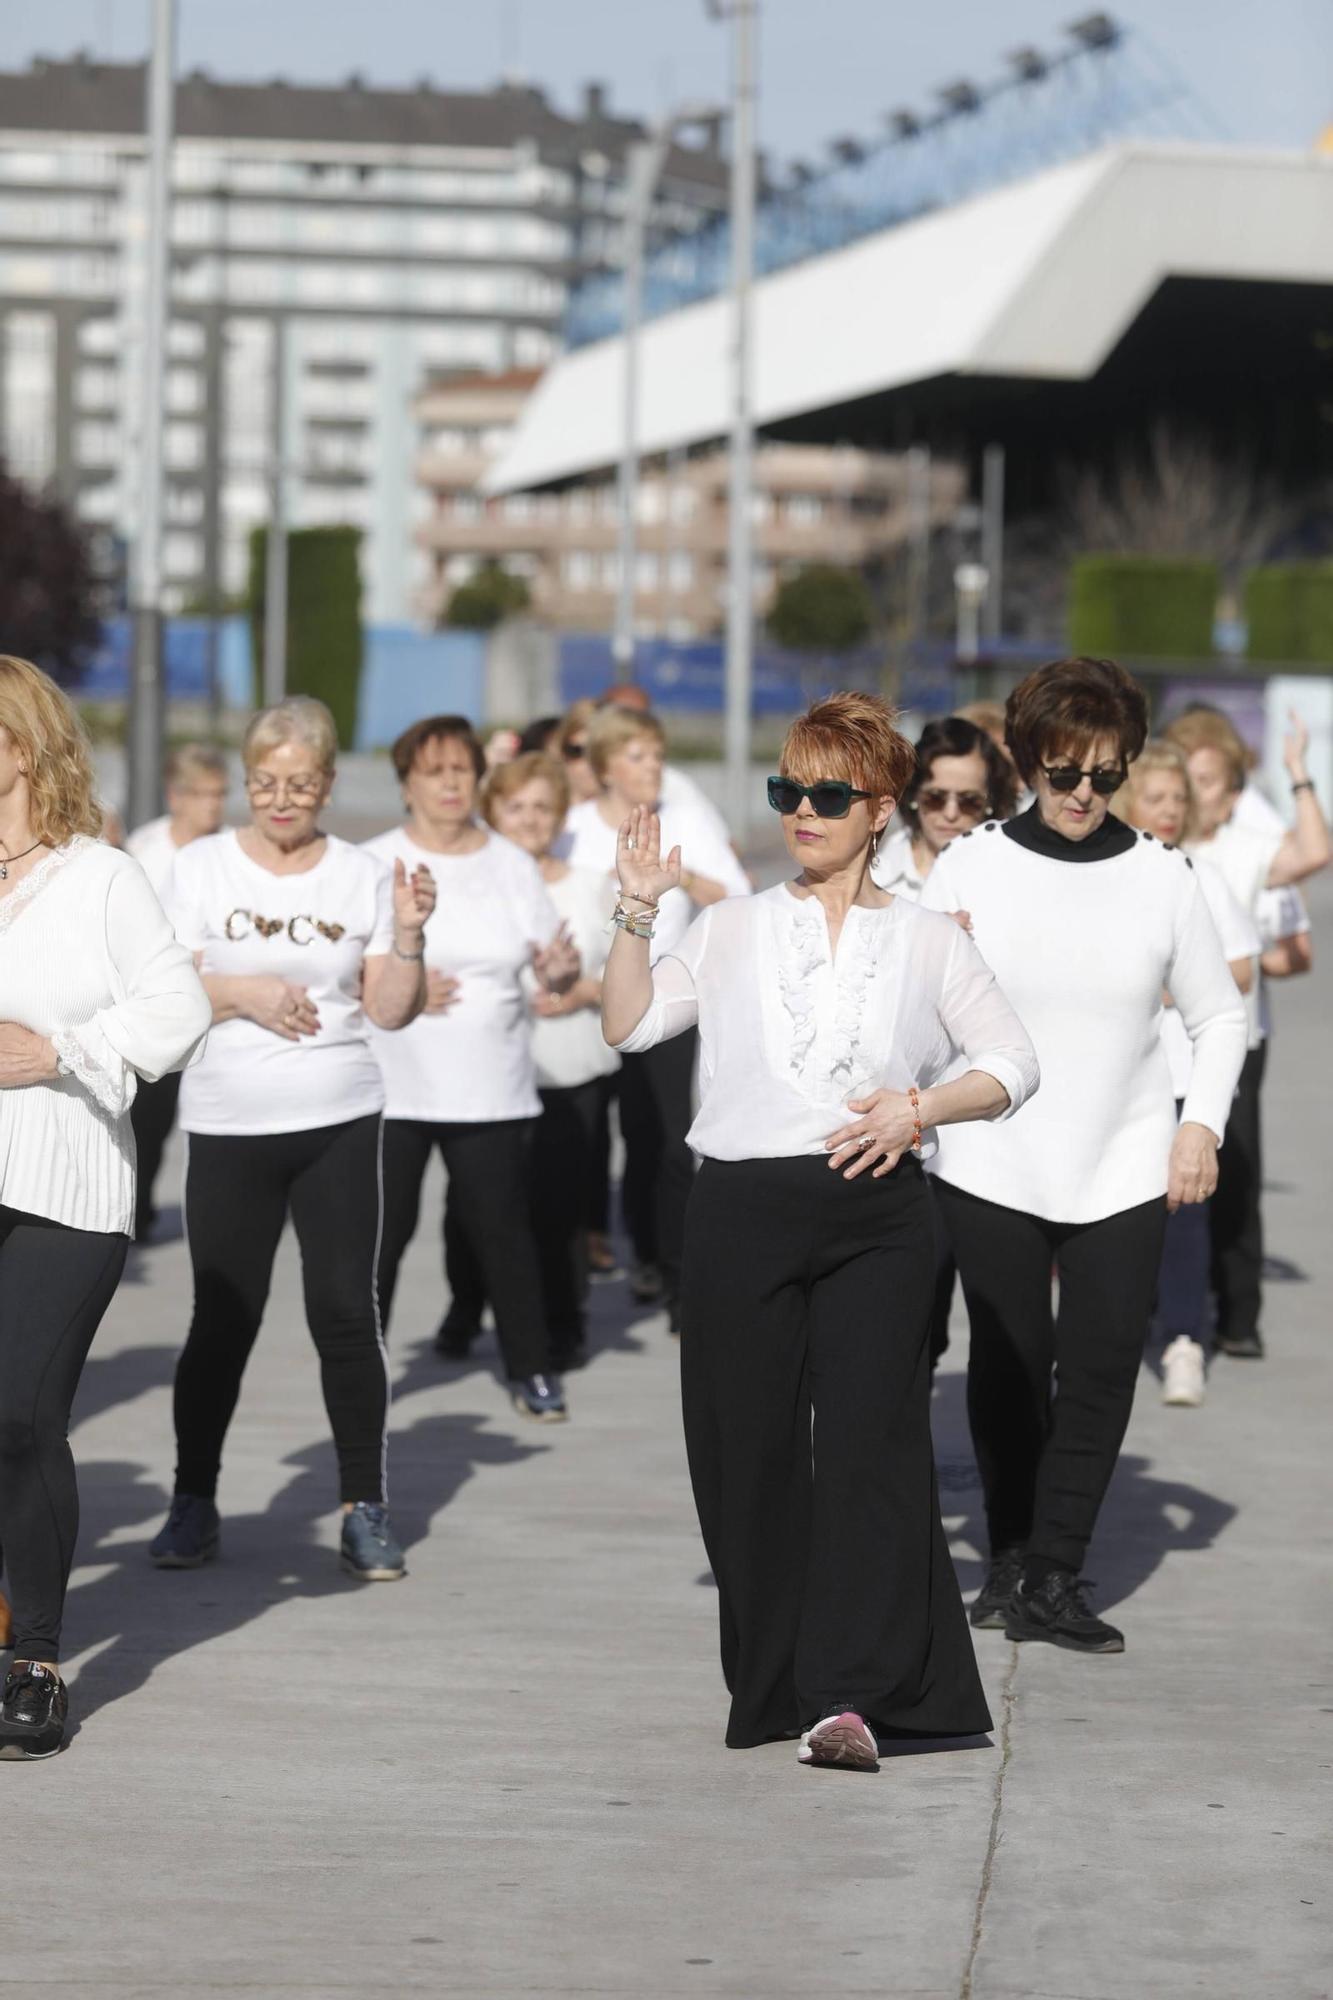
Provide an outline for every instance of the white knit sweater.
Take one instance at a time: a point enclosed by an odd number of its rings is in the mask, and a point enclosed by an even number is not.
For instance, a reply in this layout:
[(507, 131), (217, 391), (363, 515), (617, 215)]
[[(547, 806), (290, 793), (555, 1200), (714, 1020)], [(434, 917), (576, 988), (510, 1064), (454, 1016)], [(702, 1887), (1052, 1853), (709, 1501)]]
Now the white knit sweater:
[(129, 856), (89, 839), (77, 838), (48, 854), (0, 902), (0, 1020), (24, 1026), (50, 1039), (67, 1074), (31, 1086), (0, 1089), (0, 1204), (95, 1233), (129, 1232), (133, 1219), (135, 1158), (129, 1115), (139, 1076), (150, 1082), (186, 1064), (206, 1033), (212, 1011), (191, 959), (176, 940), (140, 865)]

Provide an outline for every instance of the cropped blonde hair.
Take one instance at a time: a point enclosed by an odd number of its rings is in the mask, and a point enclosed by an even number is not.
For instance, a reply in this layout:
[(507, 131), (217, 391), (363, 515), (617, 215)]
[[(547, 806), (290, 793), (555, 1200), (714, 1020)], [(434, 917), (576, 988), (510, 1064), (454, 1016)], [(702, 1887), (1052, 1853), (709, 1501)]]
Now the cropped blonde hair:
[(1170, 723), (1164, 732), (1166, 738), (1182, 750), (1187, 758), (1199, 749), (1214, 749), (1221, 755), (1226, 766), (1230, 789), (1238, 793), (1245, 787), (1249, 764), (1249, 757), (1245, 744), (1230, 719), (1223, 712), (1200, 703), (1187, 709)]
[(1139, 755), (1129, 767), (1126, 783), (1112, 796), (1109, 810), (1126, 823), (1132, 824), (1138, 790), (1144, 778), (1153, 772), (1168, 771), (1182, 779), (1186, 798), (1186, 817), (1180, 836), (1182, 842), (1192, 838), (1196, 830), (1196, 809), (1194, 792), (1189, 773), (1187, 756), (1179, 744), (1166, 737), (1148, 739)]
[(495, 768), (486, 779), (481, 800), (482, 813), (490, 825), (495, 826), (494, 808), (531, 782), (540, 779), (551, 787), (558, 819), (562, 822), (570, 804), (570, 789), (568, 779), (561, 764), (543, 752), (524, 752)]
[(185, 787), (189, 782), (204, 777), (226, 780), (228, 773), (227, 757), (223, 751), (212, 745), (190, 742), (178, 746), (167, 757), (164, 768), (164, 780), (167, 785)]
[(587, 754), (594, 773), (601, 782), (605, 781), (611, 759), (632, 742), (642, 739), (653, 741), (665, 752), (666, 740), (662, 726), (651, 713), (607, 706), (596, 711), (589, 724), (587, 738)]
[(336, 725), (328, 706), (314, 697), (294, 696), (256, 714), (248, 726), (242, 744), (244, 767), (248, 773), (266, 753), (285, 743), (296, 742), (311, 750), (324, 773), (331, 776), (335, 768), (338, 744)]
[(14, 656), (0, 655), (0, 727), (5, 731), (25, 771), (29, 788), (31, 829), (37, 840), (59, 848), (79, 834), (94, 839), (101, 837), (104, 813), (96, 797), (96, 782), (89, 742), (75, 708), (53, 680), (32, 663)]

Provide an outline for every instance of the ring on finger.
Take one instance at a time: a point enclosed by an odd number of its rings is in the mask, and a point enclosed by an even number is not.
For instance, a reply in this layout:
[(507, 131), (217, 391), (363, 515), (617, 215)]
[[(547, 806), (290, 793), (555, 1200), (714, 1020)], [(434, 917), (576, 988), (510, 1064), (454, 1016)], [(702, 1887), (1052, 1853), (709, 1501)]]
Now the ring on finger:
[(859, 1147), (863, 1150), (869, 1147), (872, 1143), (872, 1135), (863, 1133), (858, 1142)]

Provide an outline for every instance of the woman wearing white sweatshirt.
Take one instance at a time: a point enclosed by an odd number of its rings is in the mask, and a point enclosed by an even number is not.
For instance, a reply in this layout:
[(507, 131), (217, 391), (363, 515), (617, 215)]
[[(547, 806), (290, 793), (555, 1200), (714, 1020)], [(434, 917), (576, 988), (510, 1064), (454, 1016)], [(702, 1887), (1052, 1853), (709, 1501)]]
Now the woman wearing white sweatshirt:
[(74, 1395), (91, 1342), (121, 1275), (134, 1215), (134, 1146), (128, 1115), (139, 1079), (154, 1081), (186, 1062), (208, 1028), (209, 1004), (188, 955), (180, 948), (139, 863), (98, 841), (102, 823), (87, 744), (76, 715), (54, 683), (24, 660), (0, 657), (0, 1540), (13, 1607), (15, 1656), (0, 1699), (0, 1760), (51, 1756), (62, 1744), (68, 1704), (58, 1665), (63, 1604), (78, 1526), (77, 1487), (66, 1433)]
[[(1009, 1125), (953, 1127), (942, 1133), (934, 1185), (957, 1258), (972, 1323), (967, 1405), (986, 1501), (992, 1571), (973, 1609), (973, 1623), (1088, 1653), (1122, 1652), (1124, 1637), (1089, 1608), (1079, 1572), (1128, 1422), (1159, 1269), (1168, 1208), (1206, 1201), (1217, 1184), (1217, 1155), (1245, 1049), (1245, 1011), (1188, 858), (1107, 815), (1109, 803), (1147, 737), (1146, 703), (1134, 680), (1114, 662), (1073, 658), (1034, 671), (1008, 698), (1007, 739), (1022, 778), (1036, 789), (1033, 806), (1002, 826), (993, 821), (954, 842), (934, 864), (922, 904), (967, 915), (977, 944), (1031, 1034), (1044, 1079), (1040, 1097)], [(1165, 989), (1193, 1046), (1193, 1071), (1179, 1121), (1158, 1023)], [(1051, 1308), (1051, 1264), (1059, 1271), (1059, 1314)]]

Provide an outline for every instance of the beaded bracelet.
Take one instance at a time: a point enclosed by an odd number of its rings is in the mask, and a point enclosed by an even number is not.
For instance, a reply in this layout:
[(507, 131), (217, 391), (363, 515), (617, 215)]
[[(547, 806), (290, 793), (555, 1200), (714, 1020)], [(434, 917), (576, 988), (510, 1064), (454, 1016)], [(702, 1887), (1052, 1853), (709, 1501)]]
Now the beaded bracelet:
[(912, 1150), (920, 1155), (922, 1144), (922, 1124), (919, 1089), (912, 1084), (907, 1093), (912, 1112), (914, 1123), (912, 1142)]
[(653, 916), (656, 910), (630, 912), (619, 899), (613, 912), (612, 921), (615, 927), (638, 939), (649, 941), (654, 937)]
[(1307, 778), (1301, 781), (1293, 782), (1290, 789), (1293, 795), (1306, 790), (1315, 791), (1315, 783), (1313, 779)]

